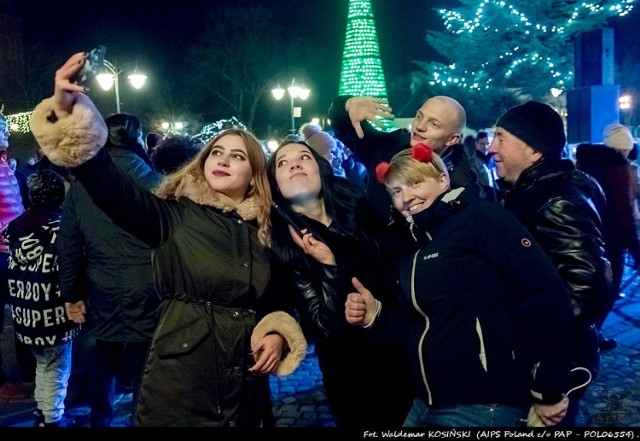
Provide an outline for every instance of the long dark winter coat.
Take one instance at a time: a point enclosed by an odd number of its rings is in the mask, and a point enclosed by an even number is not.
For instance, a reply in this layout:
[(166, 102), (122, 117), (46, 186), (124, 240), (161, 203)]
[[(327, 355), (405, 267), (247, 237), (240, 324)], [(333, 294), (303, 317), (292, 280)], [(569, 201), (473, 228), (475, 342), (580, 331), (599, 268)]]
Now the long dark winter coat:
[(625, 258), (627, 250), (632, 255), (637, 265), (640, 265), (640, 240), (637, 229), (638, 215), (638, 209), (636, 197), (636, 188), (638, 184), (638, 172), (628, 159), (615, 149), (604, 145), (590, 144), (580, 144), (576, 150), (576, 167), (595, 178), (602, 188), (606, 198), (606, 209), (602, 216), (604, 231), (605, 247), (607, 251), (607, 256), (611, 262), (613, 279), (611, 294), (607, 310), (610, 310), (618, 296), (625, 263)]
[(144, 371), (135, 414), (135, 424), (141, 426), (235, 426), (254, 427), (272, 424), (272, 418), (268, 376), (251, 374), (248, 370), (254, 363), (251, 353), (251, 339), (276, 331), (286, 339), (290, 351), (281, 363), (278, 373), (284, 375), (293, 371), (306, 353), (306, 343), (298, 325), (292, 317), (281, 311), (269, 314), (256, 324), (264, 315), (279, 307), (276, 297), (267, 289), (270, 276), (270, 255), (259, 243), (256, 224), (257, 202), (250, 198), (237, 206), (202, 182), (184, 182), (182, 193), (175, 199), (161, 199), (142, 189), (115, 165), (106, 151), (101, 150), (106, 134), (106, 128), (99, 114), (89, 99), (81, 94), (71, 115), (59, 121), (52, 113), (52, 99), (47, 99), (38, 106), (31, 121), (33, 133), (52, 162), (75, 167), (74, 172), (97, 204), (119, 225), (153, 248), (152, 258), (157, 290), (164, 299), (159, 323), (154, 336)]

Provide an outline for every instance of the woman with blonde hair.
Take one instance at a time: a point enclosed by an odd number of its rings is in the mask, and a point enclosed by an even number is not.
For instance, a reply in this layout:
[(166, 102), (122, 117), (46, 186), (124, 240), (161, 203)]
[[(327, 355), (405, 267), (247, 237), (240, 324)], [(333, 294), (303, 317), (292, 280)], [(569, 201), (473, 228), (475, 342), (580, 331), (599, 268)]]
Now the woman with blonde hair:
[[(165, 180), (155, 195), (143, 189), (117, 167), (102, 147), (107, 136), (104, 122), (92, 103), (83, 93), (83, 87), (70, 81), (86, 61), (86, 53), (76, 53), (56, 72), (54, 96), (38, 104), (31, 121), (32, 131), (50, 160), (59, 165), (70, 167), (99, 207), (119, 225), (152, 248), (152, 262), (157, 291), (163, 300), (156, 329), (146, 361), (134, 413), (134, 424), (138, 426), (174, 426), (259, 427), (273, 425), (268, 374), (287, 375), (295, 369), (306, 353), (306, 342), (295, 319), (280, 309), (284, 306), (269, 287), (270, 278), (269, 223), (271, 196), (265, 173), (266, 159), (259, 141), (247, 130), (231, 129), (223, 131), (207, 144), (195, 158)], [(85, 310), (67, 310), (72, 320), (83, 322)]]
[(547, 426), (557, 424), (565, 414), (568, 402), (563, 395), (567, 388), (572, 348), (573, 320), (567, 287), (542, 249), (523, 226), (507, 211), (463, 187), (450, 190), (448, 173), (443, 160), (427, 146), (419, 144), (395, 154), (389, 163), (380, 163), (376, 169), (377, 180), (386, 186), (399, 217), (394, 221), (403, 239), (399, 266), (401, 291), (400, 308), (393, 308), (374, 298), (358, 279), (352, 279), (356, 291), (349, 294), (346, 304), (346, 318), (349, 323), (367, 327), (372, 332), (382, 332), (390, 327), (400, 327), (409, 342), (409, 353), (416, 398), (404, 422), (405, 427), (446, 426), (458, 427), (524, 426), (532, 404)]

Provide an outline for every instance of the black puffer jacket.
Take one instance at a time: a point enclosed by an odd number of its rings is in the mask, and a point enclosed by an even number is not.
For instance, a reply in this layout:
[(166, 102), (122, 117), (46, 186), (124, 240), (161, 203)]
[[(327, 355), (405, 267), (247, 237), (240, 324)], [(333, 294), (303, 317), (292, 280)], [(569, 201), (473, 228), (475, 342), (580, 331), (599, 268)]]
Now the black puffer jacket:
[(610, 265), (605, 253), (601, 215), (607, 203), (601, 188), (592, 177), (578, 170), (570, 159), (543, 160), (524, 170), (512, 188), (505, 195), (504, 206), (515, 215), (529, 230), (546, 251), (570, 289), (572, 305), (577, 328), (576, 353), (574, 359), (578, 364), (590, 368), (595, 377), (598, 370), (598, 337), (593, 325), (598, 322), (606, 307), (609, 289)]

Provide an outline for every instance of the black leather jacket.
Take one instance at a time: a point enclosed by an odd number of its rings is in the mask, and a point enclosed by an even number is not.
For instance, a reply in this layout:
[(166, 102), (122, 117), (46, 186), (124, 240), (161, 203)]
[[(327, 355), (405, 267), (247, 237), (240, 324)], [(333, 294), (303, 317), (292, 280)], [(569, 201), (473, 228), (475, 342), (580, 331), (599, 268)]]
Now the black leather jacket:
[[(295, 301), (303, 328), (309, 338), (316, 341), (316, 351), (326, 393), (337, 427), (400, 427), (415, 397), (403, 344), (393, 339), (389, 345), (371, 338), (366, 329), (348, 324), (345, 315), (345, 303), (348, 294), (355, 291), (351, 277), (355, 277), (385, 304), (394, 304), (398, 297), (396, 262), (384, 222), (375, 220), (375, 212), (363, 204), (353, 211), (357, 213), (354, 224), (359, 228), (354, 232), (346, 221), (341, 226), (335, 217), (328, 227), (306, 216), (300, 216), (308, 230), (329, 246), (336, 259), (336, 265), (323, 265), (304, 252), (289, 239), (289, 247), (296, 247), (298, 257), (287, 263), (281, 262), (273, 269), (282, 285), (276, 289)], [(274, 224), (274, 244), (284, 242), (276, 220)]]
[[(570, 288), (572, 305), (577, 328), (575, 361), (588, 366), (597, 360), (598, 343), (593, 326), (606, 310), (610, 279), (610, 265), (605, 253), (601, 215), (604, 211), (606, 200), (599, 184), (590, 176), (576, 169), (572, 161), (567, 159), (549, 160), (543, 159), (523, 171), (513, 187), (505, 193), (504, 206), (524, 224), (543, 247)], [(593, 371), (597, 371), (597, 366), (590, 366)]]

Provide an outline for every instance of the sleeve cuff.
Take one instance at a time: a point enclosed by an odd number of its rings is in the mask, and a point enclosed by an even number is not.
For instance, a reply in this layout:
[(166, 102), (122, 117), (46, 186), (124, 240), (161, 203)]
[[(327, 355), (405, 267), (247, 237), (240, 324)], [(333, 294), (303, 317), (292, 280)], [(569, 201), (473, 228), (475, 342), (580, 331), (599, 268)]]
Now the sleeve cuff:
[(294, 372), (298, 367), (306, 355), (307, 351), (307, 342), (301, 329), (297, 321), (290, 315), (283, 311), (275, 311), (265, 316), (255, 327), (251, 337), (252, 344), (269, 333), (278, 333), (285, 339), (286, 344), (289, 348), (289, 352), (281, 362), (276, 372), (276, 376), (286, 376)]
[(376, 311), (372, 319), (369, 324), (368, 324), (362, 327), (366, 329), (367, 329), (371, 328), (376, 320), (379, 316), (381, 312), (382, 307), (382, 303), (378, 300), (376, 298)]
[(64, 167), (75, 167), (82, 164), (95, 156), (107, 141), (107, 128), (103, 118), (89, 98), (84, 95), (80, 94), (73, 108), (72, 114), (64, 118), (60, 119), (55, 115), (53, 98), (47, 98), (35, 107), (30, 123), (30, 127), (32, 132), (43, 152), (52, 163)]

